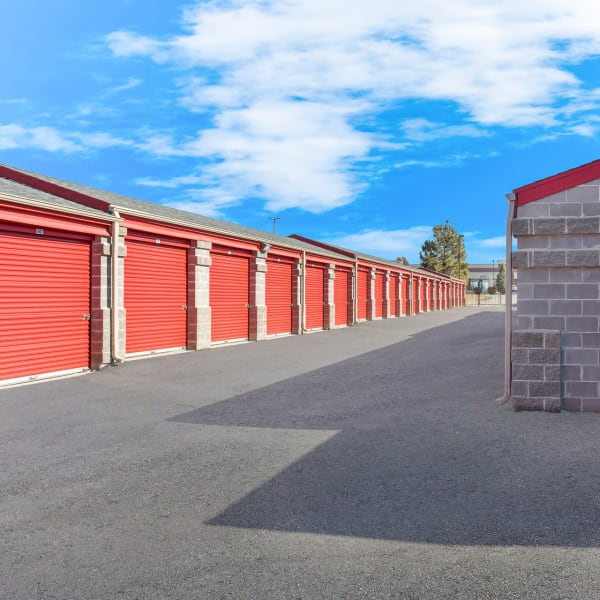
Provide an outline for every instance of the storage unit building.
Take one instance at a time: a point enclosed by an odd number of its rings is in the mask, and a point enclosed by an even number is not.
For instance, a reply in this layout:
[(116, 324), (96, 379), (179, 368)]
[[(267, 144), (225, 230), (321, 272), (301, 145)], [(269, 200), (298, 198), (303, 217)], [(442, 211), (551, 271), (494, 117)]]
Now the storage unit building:
[[(600, 249), (600, 164), (599, 160), (516, 189), (510, 196), (509, 215), (512, 233), (517, 239), (517, 251), (512, 254), (512, 267), (518, 270), (517, 314), (515, 330), (511, 332), (510, 303), (507, 303), (507, 333), (511, 338), (507, 346), (513, 350), (507, 358), (508, 396), (516, 410), (540, 410), (554, 412), (562, 410), (600, 412)], [(512, 273), (509, 256), (507, 260), (507, 273)]]
[(102, 240), (107, 240), (110, 233), (110, 218), (98, 211), (82, 207), (63, 199), (58, 200), (48, 194), (0, 177), (0, 379), (5, 382), (37, 379), (51, 373), (66, 373), (88, 369), (102, 363), (105, 356), (103, 345), (106, 314), (102, 261), (104, 257)]
[(399, 303), (406, 312), (407, 299), (397, 303), (398, 293), (408, 293), (408, 286), (396, 285), (397, 278), (408, 274), (392, 262), (296, 236), (288, 238), (62, 180), (0, 165), (0, 382), (96, 368), (134, 356), (174, 350), (194, 350), (229, 341), (261, 340), (274, 335), (287, 335), (348, 325), (363, 320), (395, 315)]

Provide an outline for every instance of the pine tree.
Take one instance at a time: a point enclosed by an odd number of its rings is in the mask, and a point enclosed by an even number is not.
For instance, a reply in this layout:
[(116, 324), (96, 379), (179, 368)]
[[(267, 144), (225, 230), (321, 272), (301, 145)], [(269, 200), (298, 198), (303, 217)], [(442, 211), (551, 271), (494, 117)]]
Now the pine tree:
[(444, 225), (435, 225), (433, 228), (433, 239), (424, 241), (420, 254), (421, 266), (435, 271), (466, 280), (468, 279), (468, 265), (466, 261), (466, 253), (463, 238), (451, 224), (447, 220)]

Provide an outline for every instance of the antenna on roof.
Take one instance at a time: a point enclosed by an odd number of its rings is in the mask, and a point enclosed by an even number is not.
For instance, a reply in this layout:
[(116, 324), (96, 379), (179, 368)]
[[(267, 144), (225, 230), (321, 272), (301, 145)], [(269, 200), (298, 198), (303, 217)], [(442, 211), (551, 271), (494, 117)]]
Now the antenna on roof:
[(280, 217), (269, 217), (268, 219), (272, 221), (273, 221), (273, 233), (276, 233), (276, 222), (282, 218)]

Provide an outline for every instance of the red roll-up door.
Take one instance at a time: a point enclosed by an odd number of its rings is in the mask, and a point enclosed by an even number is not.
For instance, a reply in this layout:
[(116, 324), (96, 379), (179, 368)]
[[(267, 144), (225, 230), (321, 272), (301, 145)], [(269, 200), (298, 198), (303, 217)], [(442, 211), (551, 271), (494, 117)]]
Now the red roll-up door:
[(266, 289), (265, 299), (267, 310), (267, 335), (274, 335), (278, 334), (291, 333), (292, 329), (292, 278), (293, 260), (284, 258), (267, 258)]
[(423, 312), (426, 310), (427, 306), (427, 282), (425, 279), (421, 279), (420, 286), (420, 311)]
[(306, 316), (306, 329), (322, 329), (324, 326), (324, 278), (325, 270), (323, 266), (317, 265), (306, 265), (306, 289), (305, 294)]
[(431, 311), (435, 310), (434, 309), (434, 284), (433, 280), (428, 282), (429, 290), (429, 300), (428, 309)]
[(402, 288), (401, 292), (402, 302), (401, 315), (405, 316), (409, 314), (410, 302), (410, 278), (407, 276), (402, 276)]
[(419, 293), (420, 279), (416, 277), (413, 277), (412, 286), (412, 301), (413, 299), (412, 308), (412, 314), (416, 314), (420, 312), (420, 308), (418, 299)]
[(400, 316), (397, 314), (398, 284), (398, 274), (391, 273), (389, 281), (389, 295), (390, 309), (389, 314), (393, 317)]
[(185, 243), (161, 239), (159, 244), (157, 239), (131, 236), (126, 239), (127, 251), (124, 265), (124, 303), (126, 314), (126, 354), (181, 348), (186, 348), (187, 340), (187, 248)]
[(385, 294), (385, 274), (382, 272), (376, 272), (375, 281), (375, 318), (382, 318), (383, 314), (383, 305)]
[(368, 293), (369, 277), (370, 273), (366, 270), (358, 269), (357, 290), (357, 320), (367, 320), (367, 307)]
[(335, 326), (347, 325), (349, 320), (349, 308), (351, 299), (350, 290), (351, 274), (350, 270), (341, 268), (335, 268), (334, 291), (335, 317)]
[(90, 335), (90, 243), (87, 239), (43, 237), (8, 233), (0, 233), (0, 380), (10, 379), (89, 367)]
[(213, 342), (249, 339), (249, 254), (242, 251), (228, 250), (212, 250), (211, 255), (212, 261), (210, 269), (211, 338)]

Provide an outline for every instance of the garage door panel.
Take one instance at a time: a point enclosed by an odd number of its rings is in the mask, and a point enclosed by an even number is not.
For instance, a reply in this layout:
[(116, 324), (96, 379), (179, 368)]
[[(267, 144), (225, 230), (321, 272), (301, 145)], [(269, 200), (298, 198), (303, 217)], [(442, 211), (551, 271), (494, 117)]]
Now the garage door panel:
[(187, 314), (185, 309), (187, 302), (187, 253), (186, 248), (155, 244), (130, 238), (127, 242), (127, 255), (125, 259), (124, 283), (124, 302), (126, 314), (126, 350), (127, 354), (174, 348), (185, 348), (187, 341)]
[(249, 339), (249, 255), (213, 252), (210, 273), (211, 336), (212, 342), (243, 339)]
[(358, 270), (357, 291), (357, 320), (367, 320), (367, 308), (368, 290), (369, 272), (365, 270)]
[(378, 318), (382, 318), (383, 314), (383, 303), (385, 292), (385, 274), (377, 271), (375, 278), (375, 316)]
[(293, 262), (288, 260), (268, 259), (267, 263), (266, 284), (265, 301), (267, 309), (267, 335), (273, 335), (291, 333), (292, 329), (292, 276)]
[(397, 316), (398, 283), (398, 276), (395, 274), (390, 274), (389, 285), (390, 316)]
[(324, 326), (324, 291), (325, 271), (324, 267), (307, 265), (306, 270), (306, 292), (305, 296), (306, 310), (306, 329), (322, 329)]
[(349, 287), (351, 274), (348, 269), (336, 269), (335, 273), (334, 286), (335, 321), (335, 326), (347, 325), (348, 321), (350, 296), (349, 295)]
[(0, 233), (0, 380), (16, 378), (89, 367), (90, 330), (87, 316), (90, 312), (90, 242), (86, 241)]

